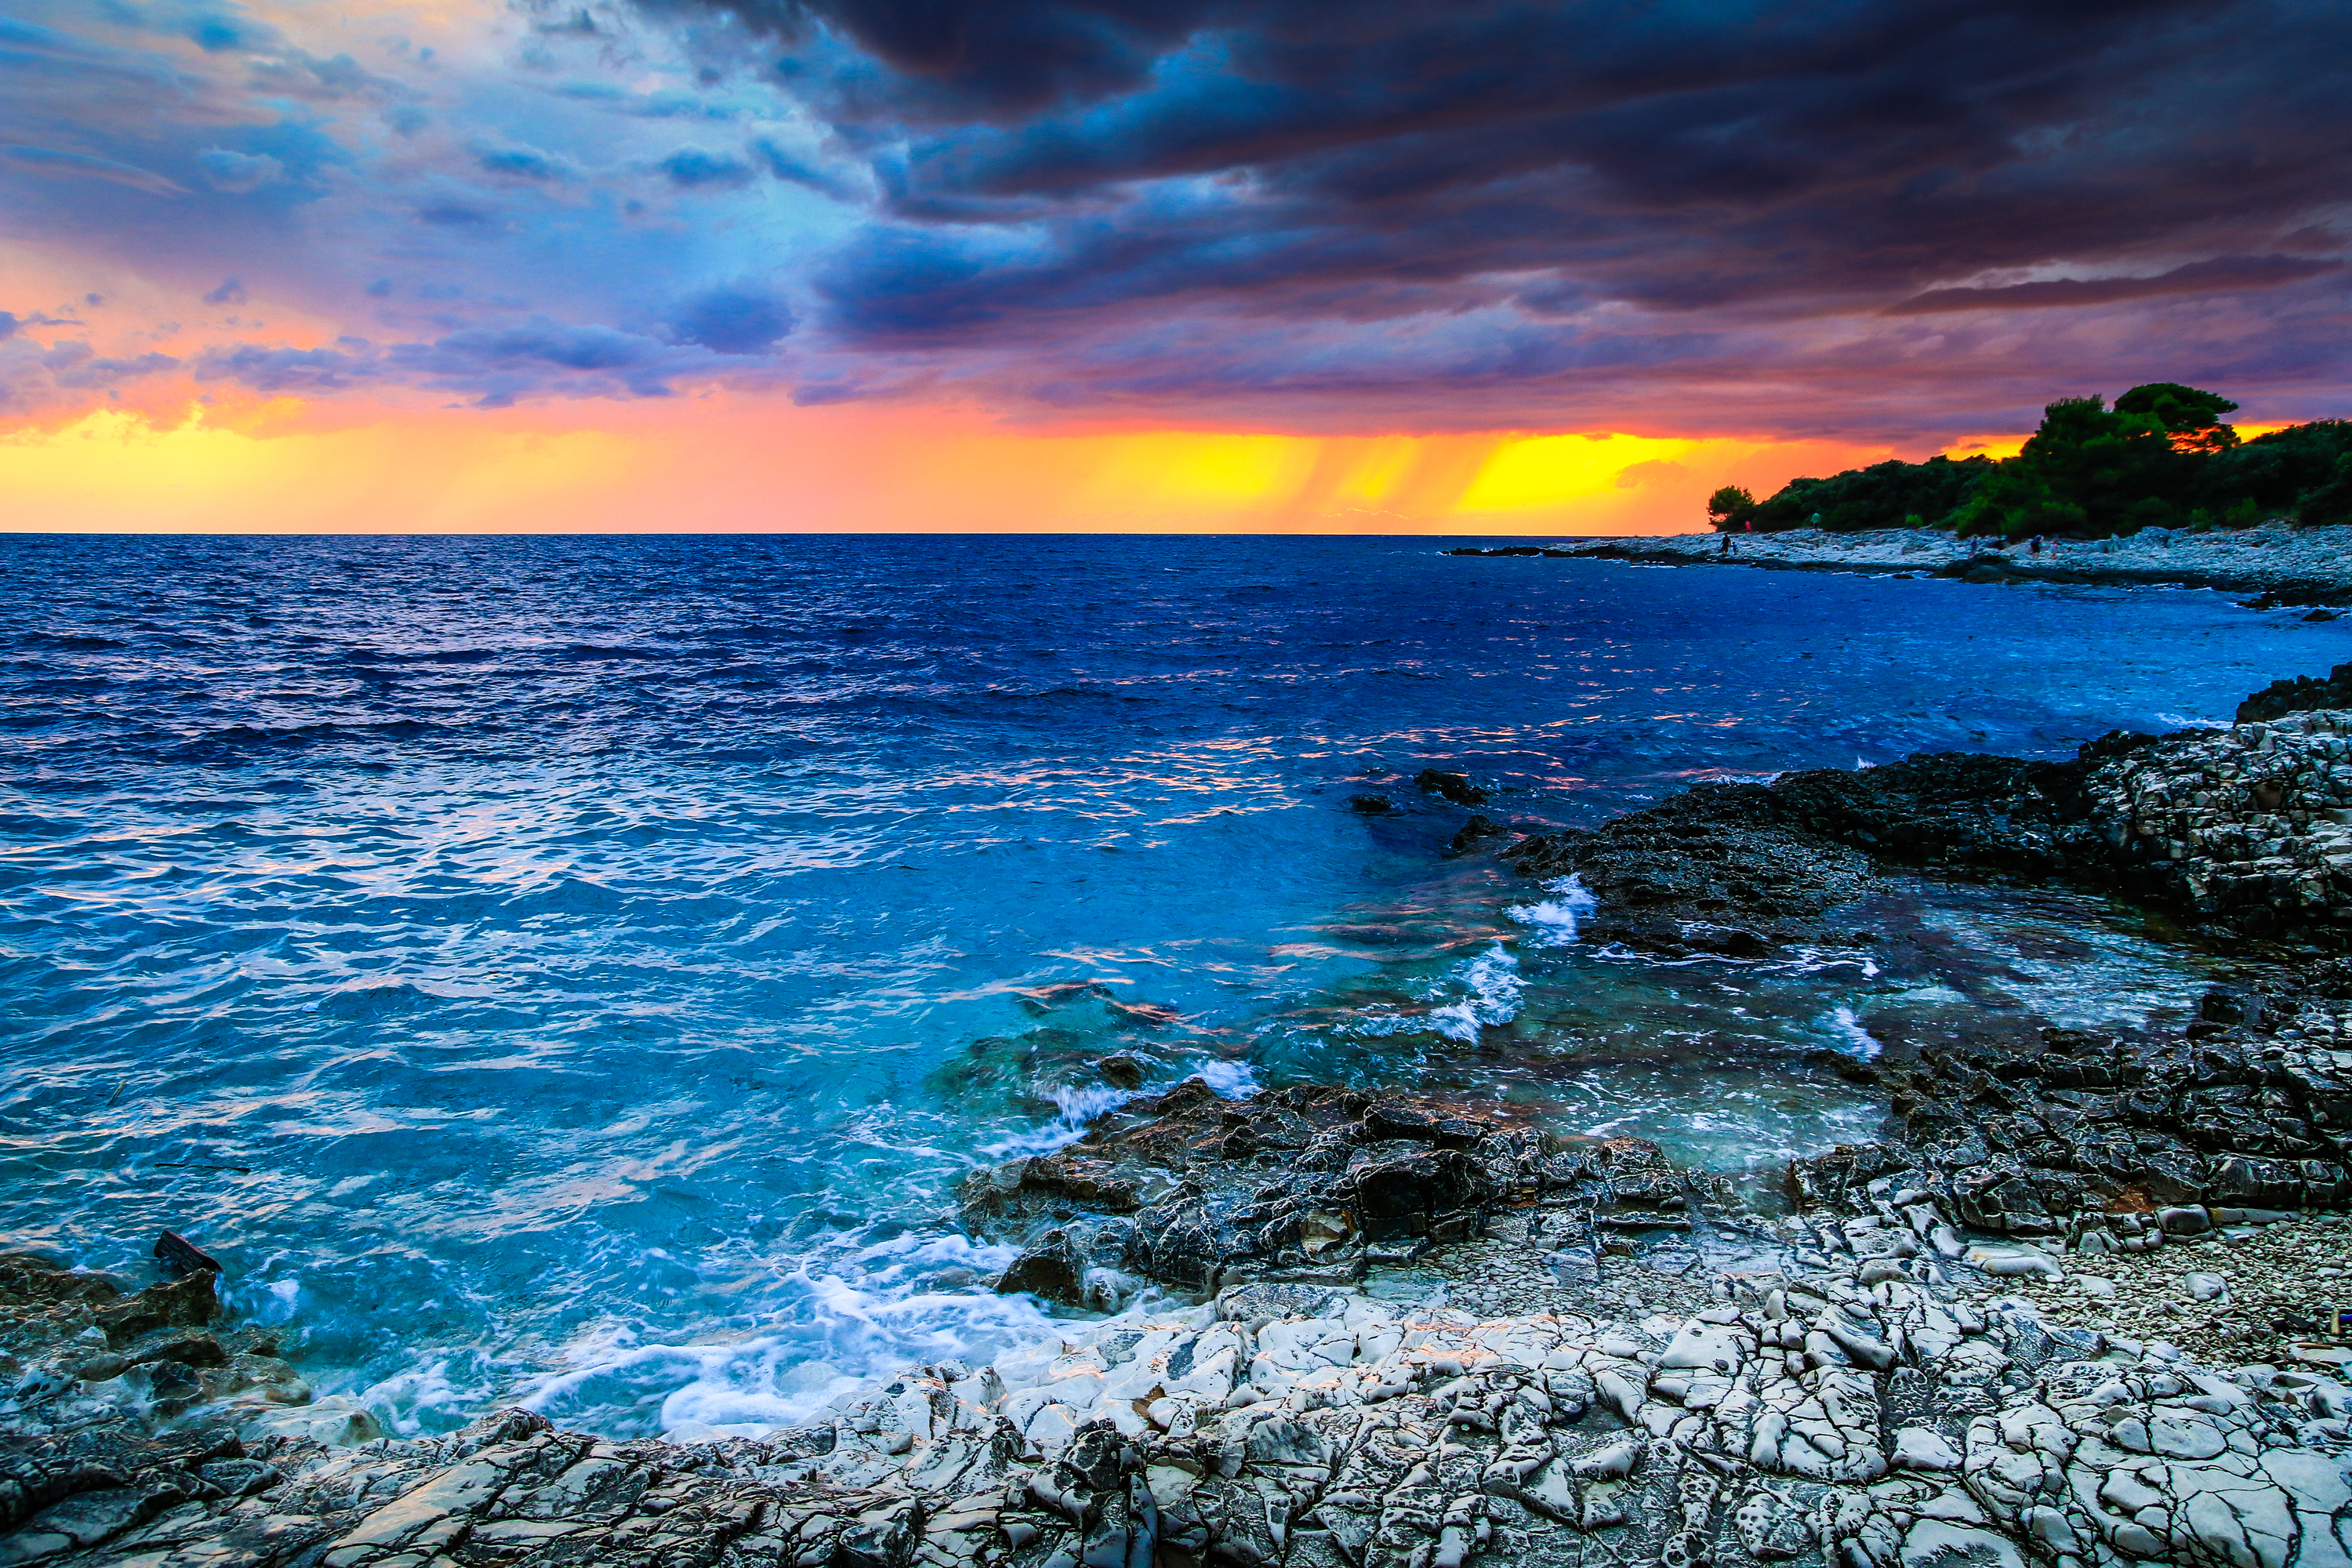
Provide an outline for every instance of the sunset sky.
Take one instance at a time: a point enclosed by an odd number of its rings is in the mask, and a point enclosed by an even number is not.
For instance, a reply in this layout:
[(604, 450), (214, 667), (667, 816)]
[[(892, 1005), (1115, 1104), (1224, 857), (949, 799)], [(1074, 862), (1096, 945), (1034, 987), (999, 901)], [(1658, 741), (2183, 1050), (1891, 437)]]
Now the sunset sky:
[(590, 0), (233, 4), (233, 0), (0, 0), (0, 526), (19, 529), (1180, 529), (1622, 532), (1701, 527), (1707, 490), (1942, 450), (2011, 450), (2051, 397), (2168, 378), (2223, 389), (2254, 423), (2351, 415), (2352, 7), (2316, 4), (1517, 4), (1457, 0)]

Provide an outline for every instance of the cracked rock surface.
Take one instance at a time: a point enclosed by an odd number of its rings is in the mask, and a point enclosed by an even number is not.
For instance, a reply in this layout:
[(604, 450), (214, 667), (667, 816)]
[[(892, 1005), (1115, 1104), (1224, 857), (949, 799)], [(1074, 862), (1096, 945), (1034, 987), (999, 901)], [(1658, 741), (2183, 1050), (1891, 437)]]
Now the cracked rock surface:
[(1132, 1311), (982, 1368), (953, 1363), (915, 1369), (841, 1401), (824, 1424), (710, 1443), (608, 1442), (506, 1410), (443, 1437), (388, 1442), (356, 1422), (331, 1433), (251, 1401), (207, 1404), (156, 1434), (102, 1425), (16, 1435), (0, 1447), (0, 1562), (69, 1564), (321, 1564), (332, 1568), (527, 1563), (803, 1565), (1265, 1563), (1433, 1568), (1475, 1562), (1902, 1565), (2166, 1563), (2293, 1568), (2341, 1563), (2352, 1521), (2352, 1392), (2315, 1371), (2199, 1364), (2171, 1345), (2066, 1329), (1961, 1262), (1884, 1272), (1860, 1220), (1833, 1250), (1798, 1217), (1783, 1222), (1780, 1267), (1710, 1276), (1675, 1313), (1549, 1312), (1500, 1319), (1304, 1283), (1243, 1284), (1192, 1310)]

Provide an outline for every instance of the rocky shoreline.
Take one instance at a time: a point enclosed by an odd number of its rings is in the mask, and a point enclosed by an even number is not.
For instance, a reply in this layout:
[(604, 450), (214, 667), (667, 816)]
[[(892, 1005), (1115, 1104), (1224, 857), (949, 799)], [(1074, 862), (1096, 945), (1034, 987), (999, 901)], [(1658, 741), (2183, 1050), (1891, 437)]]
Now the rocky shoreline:
[(1022, 1248), (1001, 1287), (1116, 1315), (983, 1367), (943, 1363), (874, 1384), (807, 1428), (614, 1443), (504, 1410), (452, 1435), (396, 1442), (347, 1400), (315, 1399), (263, 1330), (223, 1324), (209, 1270), (139, 1289), (25, 1254), (0, 1258), (0, 1564), (671, 1564), (1461, 1568), (1464, 1563), (1825, 1564), (1825, 1568), (2071, 1568), (2163, 1562), (2203, 1568), (2333, 1568), (2352, 1560), (2352, 669), (2257, 694), (2231, 730), (2103, 739), (2066, 763), (1948, 754), (1754, 785), (1706, 785), (1590, 832), (1469, 830), (1462, 849), (1597, 895), (1588, 939), (1737, 962), (1843, 933), (1878, 879), (1904, 867), (2126, 890), (2235, 964), (2184, 1027), (1898, 1041), (1857, 1070), (1887, 1096), (1879, 1139), (1795, 1163), (1760, 1203), (1634, 1139), (1567, 1136), (1491, 1105), (1301, 1086), (1226, 1101), (1195, 1081), (1123, 1107), (1064, 1150), (976, 1175), (962, 1194), (969, 1226)]
[(1469, 556), (1535, 556), (1605, 559), (1651, 564), (1716, 565), (1954, 577), (1982, 583), (2036, 581), (2095, 584), (2206, 587), (2258, 595), (2265, 605), (2326, 606), (2352, 604), (2352, 564), (2339, 530), (2274, 522), (2252, 528), (2200, 532), (2159, 529), (2100, 540), (2049, 539), (2038, 553), (2021, 543), (1965, 539), (1927, 528), (1835, 533), (1811, 529), (1727, 535), (1715, 533), (1565, 541), (1545, 545), (1461, 546), (1447, 553)]

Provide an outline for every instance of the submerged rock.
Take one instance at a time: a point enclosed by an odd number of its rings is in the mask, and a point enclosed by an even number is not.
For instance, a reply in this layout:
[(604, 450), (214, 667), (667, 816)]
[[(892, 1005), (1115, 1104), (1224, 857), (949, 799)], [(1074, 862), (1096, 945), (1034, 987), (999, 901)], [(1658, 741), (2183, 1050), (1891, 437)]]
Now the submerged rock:
[(1432, 768), (1423, 770), (1415, 777), (1416, 787), (1425, 794), (1435, 795), (1456, 805), (1474, 806), (1486, 804), (1490, 798), (1489, 793), (1471, 781), (1465, 774)]
[(1105, 1082), (1115, 1088), (1126, 1090), (1134, 1090), (1141, 1088), (1148, 1075), (1147, 1064), (1134, 1056), (1120, 1053), (1101, 1059), (1096, 1065)]
[(1509, 837), (1510, 830), (1483, 815), (1473, 815), (1449, 842), (1446, 853), (1454, 856), (1467, 854), (1490, 841)]

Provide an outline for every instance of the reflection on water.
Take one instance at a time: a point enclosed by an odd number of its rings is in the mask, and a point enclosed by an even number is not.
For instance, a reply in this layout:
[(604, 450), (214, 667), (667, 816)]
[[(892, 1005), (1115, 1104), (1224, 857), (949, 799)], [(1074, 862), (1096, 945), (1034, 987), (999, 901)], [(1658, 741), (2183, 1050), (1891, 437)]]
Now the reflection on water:
[(514, 1393), (607, 1430), (780, 1418), (866, 1371), (1039, 1332), (1036, 1310), (977, 1289), (1002, 1262), (956, 1232), (951, 1192), (974, 1163), (1052, 1144), (1126, 1090), (1094, 1064), (1123, 1052), (1146, 1085), (1203, 1071), (1227, 1093), (1311, 1077), (1508, 1096), (1731, 1168), (1869, 1131), (1876, 1109), (1840, 1066), (1944, 1031), (2177, 1005), (2188, 972), (2063, 899), (1944, 893), (1885, 917), (1882, 944), (1760, 965), (1648, 963), (1570, 942), (1577, 898), (1440, 855), (1467, 815), (1412, 787), (1431, 764), (1485, 780), (1496, 818), (1584, 824), (1704, 776), (1751, 775), (1961, 744), (2046, 756), (2114, 726), (2224, 716), (2245, 689), (2352, 658), (2352, 627), (2254, 616), (2216, 596), (1450, 558), (1418, 541), (1196, 539), (10, 540), (0, 553), (0, 1233), (99, 1266), (141, 1269), (157, 1227), (192, 1228), (231, 1266), (239, 1307), (283, 1321), (306, 1376), (425, 1428)]

